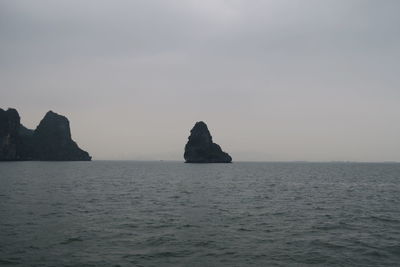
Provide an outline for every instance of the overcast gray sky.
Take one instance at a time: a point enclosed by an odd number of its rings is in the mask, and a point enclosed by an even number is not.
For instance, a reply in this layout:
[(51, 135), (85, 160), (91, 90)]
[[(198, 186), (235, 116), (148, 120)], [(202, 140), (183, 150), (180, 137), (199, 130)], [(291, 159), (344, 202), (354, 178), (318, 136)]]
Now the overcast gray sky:
[(202, 120), (207, 123), (215, 141), (236, 160), (305, 160), (400, 161), (400, 0), (266, 0), (262, 1), (182, 0), (134, 1), (30, 0), (0, 0), (0, 108), (14, 107), (18, 109), (24, 125), (34, 129), (47, 110), (51, 110), (67, 116), (71, 123), (73, 138), (96, 159), (151, 159), (182, 160), (183, 150), (190, 130), (196, 121)]

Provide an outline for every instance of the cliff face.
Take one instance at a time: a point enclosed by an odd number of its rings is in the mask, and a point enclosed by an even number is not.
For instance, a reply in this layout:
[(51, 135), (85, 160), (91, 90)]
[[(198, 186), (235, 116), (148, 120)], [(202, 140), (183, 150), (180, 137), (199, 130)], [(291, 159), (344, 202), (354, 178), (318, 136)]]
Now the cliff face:
[(222, 151), (221, 147), (213, 142), (212, 137), (209, 131), (207, 126), (204, 122), (200, 121), (195, 124), (188, 139), (189, 139), (185, 147), (184, 157), (187, 163), (232, 163), (232, 158), (228, 154)]
[(18, 159), (17, 147), (19, 146), (20, 142), (19, 134), (18, 134), (20, 123), (20, 118), (18, 112), (14, 109), (9, 109), (6, 111), (0, 108), (0, 160), (4, 161), (7, 160), (14, 160)]
[[(34, 131), (26, 128), (20, 124), (20, 119), (16, 110), (11, 109), (4, 111), (0, 109), (0, 160), (42, 160), (73, 161), (77, 160), (87, 161), (92, 159), (87, 152), (80, 149), (76, 143), (71, 138), (69, 123), (68, 119), (51, 111), (48, 112)], [(3, 116), (4, 113), (9, 113), (13, 115)]]

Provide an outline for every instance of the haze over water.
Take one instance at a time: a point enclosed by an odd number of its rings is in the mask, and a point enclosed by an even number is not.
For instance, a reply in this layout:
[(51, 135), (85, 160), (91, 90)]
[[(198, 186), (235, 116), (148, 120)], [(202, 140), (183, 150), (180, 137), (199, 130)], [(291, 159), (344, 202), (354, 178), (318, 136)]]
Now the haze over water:
[(172, 162), (93, 161), (95, 162), (0, 162), (0, 265), (9, 266), (305, 266), (396, 266), (400, 260), (400, 164), (350, 163), (274, 163), (188, 164)]
[(180, 160), (189, 131), (196, 121), (203, 120), (208, 124), (216, 142), (226, 149), (236, 161), (292, 161), (297, 160), (320, 161), (400, 161), (400, 125), (398, 119), (400, 112), (400, 26), (400, 0), (270, 0), (258, 1), (236, 0), (85, 0), (1, 0), (0, 8), (0, 108), (14, 107), (19, 111), (24, 125), (32, 130), (49, 109), (69, 118), (74, 139), (96, 159), (112, 160)]

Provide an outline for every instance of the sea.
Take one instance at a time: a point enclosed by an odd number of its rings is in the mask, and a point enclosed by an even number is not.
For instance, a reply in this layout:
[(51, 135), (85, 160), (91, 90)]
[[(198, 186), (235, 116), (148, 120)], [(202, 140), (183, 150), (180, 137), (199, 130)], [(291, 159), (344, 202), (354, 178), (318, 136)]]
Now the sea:
[(90, 162), (0, 162), (0, 266), (228, 266), (400, 266), (400, 163), (378, 163), (236, 162), (230, 164), (186, 164), (182, 162), (94, 161)]

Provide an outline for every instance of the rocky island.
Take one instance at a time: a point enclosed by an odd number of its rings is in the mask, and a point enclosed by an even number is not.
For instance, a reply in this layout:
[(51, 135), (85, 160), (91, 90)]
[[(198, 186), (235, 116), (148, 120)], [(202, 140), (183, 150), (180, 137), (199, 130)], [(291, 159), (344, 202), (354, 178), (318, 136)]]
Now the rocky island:
[(91, 157), (87, 152), (79, 148), (77, 144), (72, 140), (68, 118), (51, 111), (47, 112), (45, 116), (35, 130), (26, 129), (20, 122), (20, 117), (17, 110), (10, 108), (7, 110), (0, 109), (0, 161), (13, 161), (32, 160), (55, 161), (90, 161)]
[(196, 123), (192, 130), (187, 143), (185, 147), (184, 158), (186, 163), (231, 163), (233, 158), (227, 153), (222, 151), (221, 147), (217, 144), (213, 143), (212, 137), (210, 133), (206, 124), (202, 121)]

